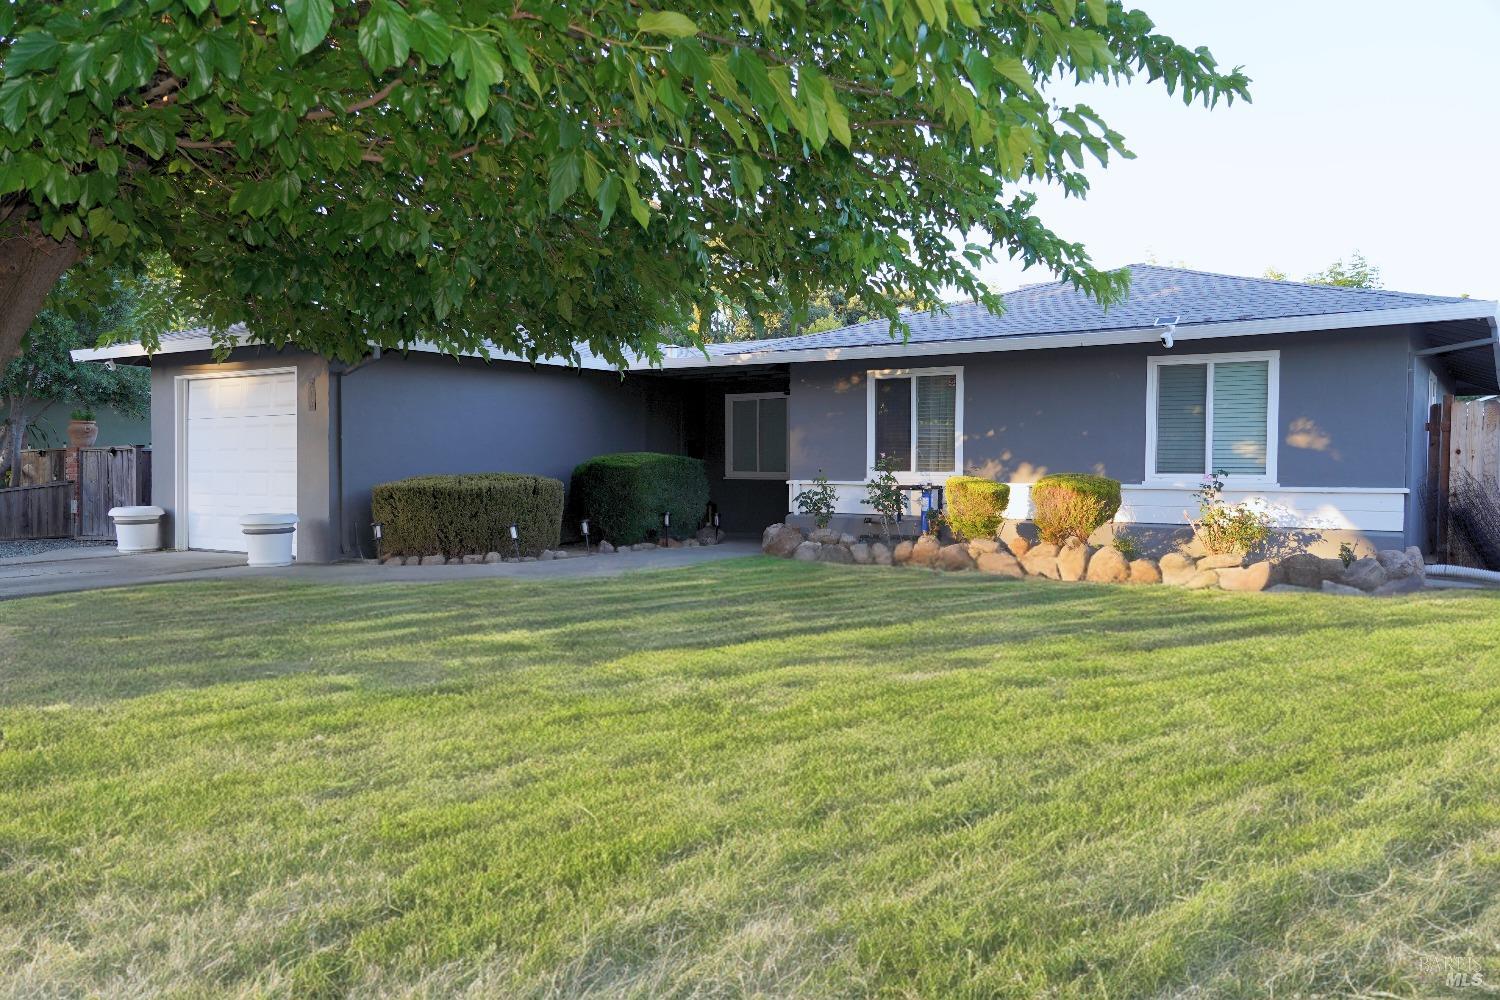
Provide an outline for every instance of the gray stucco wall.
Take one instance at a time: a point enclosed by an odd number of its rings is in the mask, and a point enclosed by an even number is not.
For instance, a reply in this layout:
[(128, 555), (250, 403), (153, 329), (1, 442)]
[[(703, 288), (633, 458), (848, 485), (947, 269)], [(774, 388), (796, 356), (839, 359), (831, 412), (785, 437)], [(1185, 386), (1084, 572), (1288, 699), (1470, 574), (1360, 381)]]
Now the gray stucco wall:
[(821, 470), (832, 480), (862, 480), (867, 473), (866, 371), (879, 368), (960, 365), (964, 368), (964, 455), (966, 471), (1004, 481), (1028, 482), (1050, 472), (1089, 471), (1132, 483), (1144, 480), (1148, 356), (1280, 350), (1279, 481), (1284, 486), (1329, 486), (1401, 487), (1407, 485), (1410, 381), (1409, 331), (1403, 327), (1180, 343), (1171, 353), (1155, 345), (796, 364), (791, 375), (792, 478), (809, 480)]
[(416, 354), (391, 355), (341, 377), (343, 436), (343, 493), (346, 515), (343, 537), (346, 553), (372, 552), (369, 531), (370, 490), (376, 484), (413, 475), (504, 471), (552, 476), (568, 485), (573, 468), (584, 459), (608, 452), (643, 450), (678, 452), (681, 443), (683, 414), (677, 385), (651, 377), (564, 369)]
[(206, 352), (157, 356), (152, 365), (151, 378), (152, 501), (166, 511), (162, 537), (168, 546), (175, 545), (177, 494), (177, 377), (192, 374), (295, 367), (297, 375), (297, 488), (298, 498), (297, 559), (305, 561), (327, 561), (338, 548), (336, 533), (337, 513), (332, 502), (330, 454), (333, 446), (328, 366), (322, 357), (298, 351), (278, 351), (265, 347), (237, 348), (228, 360), (219, 364)]

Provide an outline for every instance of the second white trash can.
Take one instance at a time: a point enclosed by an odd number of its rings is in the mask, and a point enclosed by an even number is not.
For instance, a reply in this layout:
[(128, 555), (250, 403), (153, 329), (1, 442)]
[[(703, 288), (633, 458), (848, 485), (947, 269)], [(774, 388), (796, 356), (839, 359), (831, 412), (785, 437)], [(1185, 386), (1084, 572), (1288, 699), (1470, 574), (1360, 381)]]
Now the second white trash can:
[(294, 534), (298, 521), (297, 515), (285, 513), (261, 513), (242, 516), (240, 521), (247, 544), (248, 565), (265, 567), (286, 566), (294, 562), (293, 550)]

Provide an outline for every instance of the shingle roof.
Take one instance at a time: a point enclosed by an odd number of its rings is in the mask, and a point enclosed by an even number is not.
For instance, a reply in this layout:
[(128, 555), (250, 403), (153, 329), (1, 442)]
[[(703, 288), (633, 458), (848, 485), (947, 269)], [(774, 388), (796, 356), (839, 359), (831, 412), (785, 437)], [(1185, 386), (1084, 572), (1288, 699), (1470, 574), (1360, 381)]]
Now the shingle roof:
[[(906, 314), (912, 343), (925, 343), (1062, 333), (1080, 333), (1149, 328), (1159, 319), (1176, 315), (1179, 328), (1200, 324), (1379, 311), (1464, 301), (1457, 298), (1371, 289), (1357, 289), (1226, 275), (1146, 264), (1130, 264), (1131, 284), (1128, 299), (1105, 309), (1069, 284), (1060, 281), (1022, 287), (1003, 296), (1006, 309), (999, 317), (973, 302), (950, 304), (943, 310)], [(714, 345), (710, 353), (725, 354), (755, 351), (881, 346), (892, 342), (888, 321), (881, 319), (805, 336)]]

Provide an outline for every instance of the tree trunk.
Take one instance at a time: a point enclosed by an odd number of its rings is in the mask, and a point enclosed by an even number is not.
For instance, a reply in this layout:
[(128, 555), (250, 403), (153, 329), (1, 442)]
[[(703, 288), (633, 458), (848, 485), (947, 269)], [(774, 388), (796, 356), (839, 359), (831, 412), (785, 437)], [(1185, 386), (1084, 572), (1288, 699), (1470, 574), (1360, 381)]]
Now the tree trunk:
[(8, 470), (11, 486), (22, 486), (22, 451), (24, 450), (26, 417), (23, 397), (15, 396), (10, 399), (7, 414), (7, 433), (5, 443), (5, 462), (3, 471)]
[(74, 239), (54, 240), (38, 230), (34, 222), (27, 220), (11, 220), (0, 231), (0, 371), (20, 355), (23, 340), (50, 292), (62, 275), (79, 257), (79, 249)]

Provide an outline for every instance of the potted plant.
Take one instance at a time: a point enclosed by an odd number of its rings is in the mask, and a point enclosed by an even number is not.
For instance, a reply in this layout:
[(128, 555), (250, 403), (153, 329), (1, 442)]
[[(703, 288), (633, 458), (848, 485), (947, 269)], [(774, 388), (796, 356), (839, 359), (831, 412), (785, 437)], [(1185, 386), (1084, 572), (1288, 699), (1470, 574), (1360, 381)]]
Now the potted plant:
[(86, 410), (74, 410), (70, 415), (70, 420), (67, 430), (68, 439), (71, 447), (76, 448), (92, 447), (98, 436), (98, 427), (93, 412)]

